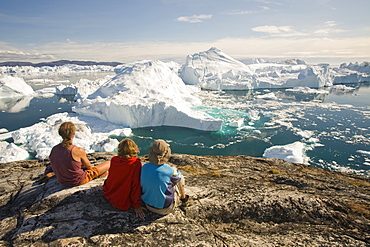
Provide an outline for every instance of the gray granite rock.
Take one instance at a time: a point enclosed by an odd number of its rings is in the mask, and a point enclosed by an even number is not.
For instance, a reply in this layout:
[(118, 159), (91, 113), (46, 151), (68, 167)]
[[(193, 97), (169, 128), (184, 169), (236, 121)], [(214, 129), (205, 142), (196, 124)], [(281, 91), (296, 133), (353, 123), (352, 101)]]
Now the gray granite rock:
[[(186, 177), (186, 191), (191, 197), (190, 205), (185, 208), (179, 208), (172, 214), (162, 217), (146, 210), (146, 219), (140, 219), (136, 217), (133, 210), (123, 211), (116, 209), (103, 197), (102, 186), (105, 178), (98, 178), (87, 184), (72, 188), (63, 187), (52, 177), (47, 183), (39, 185), (35, 182), (49, 163), (48, 159), (15, 162), (0, 164), (0, 208), (0, 246), (171, 246), (370, 246), (370, 179), (350, 174), (329, 171), (301, 164), (295, 164), (277, 159), (267, 159), (244, 156), (225, 157), (219, 156), (198, 156), (174, 154), (170, 161), (180, 169)], [(96, 153), (88, 155), (93, 164), (109, 160), (114, 153)], [(144, 164), (146, 158), (142, 157)]]

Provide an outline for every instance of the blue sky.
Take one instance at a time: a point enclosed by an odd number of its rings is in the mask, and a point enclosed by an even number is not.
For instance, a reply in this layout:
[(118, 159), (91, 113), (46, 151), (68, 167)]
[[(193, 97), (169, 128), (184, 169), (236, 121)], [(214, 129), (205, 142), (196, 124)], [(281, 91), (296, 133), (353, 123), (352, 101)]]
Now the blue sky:
[(278, 60), (290, 58), (300, 58), (312, 63), (327, 62), (333, 64), (339, 64), (343, 62), (356, 62), (370, 61), (370, 20), (367, 15), (370, 8), (370, 0), (236, 0), (34, 0), (0, 0), (0, 61), (28, 61), (37, 62), (60, 59), (128, 62), (145, 59), (183, 62), (187, 55), (207, 50), (211, 47), (217, 47), (227, 54), (237, 59), (252, 58), (264, 58), (272, 60)]

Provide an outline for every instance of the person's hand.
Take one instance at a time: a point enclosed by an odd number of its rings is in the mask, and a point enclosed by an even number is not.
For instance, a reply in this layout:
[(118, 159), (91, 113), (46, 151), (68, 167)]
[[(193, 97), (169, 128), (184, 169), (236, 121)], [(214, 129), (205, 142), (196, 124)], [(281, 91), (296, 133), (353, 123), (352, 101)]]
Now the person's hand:
[(142, 207), (138, 207), (140, 208), (134, 209), (137, 217), (142, 218), (146, 217), (145, 216), (144, 211), (143, 213)]

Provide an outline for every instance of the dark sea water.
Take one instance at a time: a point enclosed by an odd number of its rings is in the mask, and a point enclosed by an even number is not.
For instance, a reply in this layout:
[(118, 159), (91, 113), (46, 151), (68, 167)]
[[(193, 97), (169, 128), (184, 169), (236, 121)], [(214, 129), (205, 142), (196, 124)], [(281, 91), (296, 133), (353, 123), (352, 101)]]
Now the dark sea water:
[[(200, 155), (247, 155), (257, 157), (262, 157), (265, 150), (272, 146), (289, 144), (298, 141), (303, 142), (306, 146), (305, 154), (309, 159), (309, 164), (324, 168), (351, 172), (370, 176), (370, 82), (352, 85), (347, 85), (346, 89), (325, 89), (328, 93), (303, 93), (286, 90), (258, 90), (221, 92), (203, 91), (197, 95), (203, 100), (204, 105), (199, 109), (223, 120), (224, 124), (221, 131), (215, 132), (206, 132), (186, 128), (170, 127), (166, 126), (134, 129), (131, 137), (140, 147), (142, 155), (147, 153), (154, 139), (163, 139), (169, 142), (174, 153), (180, 153)], [(53, 114), (63, 112), (72, 112), (71, 108), (74, 103), (72, 98), (62, 98), (54, 96), (47, 98), (37, 98), (17, 99), (0, 102), (0, 127), (11, 131), (24, 127), (30, 126)], [(243, 119), (243, 125), (239, 128), (228, 125), (239, 119)], [(262, 99), (257, 97), (269, 93), (274, 93), (276, 99)]]

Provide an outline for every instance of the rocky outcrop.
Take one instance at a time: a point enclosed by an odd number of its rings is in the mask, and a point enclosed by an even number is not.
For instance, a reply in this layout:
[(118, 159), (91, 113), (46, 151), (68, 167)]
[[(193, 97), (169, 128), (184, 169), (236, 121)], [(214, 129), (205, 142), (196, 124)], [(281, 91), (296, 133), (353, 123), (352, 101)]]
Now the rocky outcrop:
[[(196, 156), (175, 154), (170, 161), (183, 171), (186, 177), (186, 191), (192, 198), (190, 205), (166, 216), (160, 216), (147, 211), (145, 220), (137, 218), (132, 210), (121, 212), (104, 199), (101, 187), (105, 178), (99, 178), (87, 184), (72, 188), (66, 188), (58, 184), (55, 178), (51, 178), (47, 183), (39, 185), (35, 182), (49, 161), (45, 160), (22, 161), (0, 164), (1, 197), (0, 246), (239, 246), (370, 246), (370, 179), (350, 174), (329, 171), (305, 165), (291, 163), (277, 159), (266, 159), (243, 156), (226, 157), (216, 156)], [(96, 153), (88, 155), (93, 164), (109, 159), (114, 153)]]

